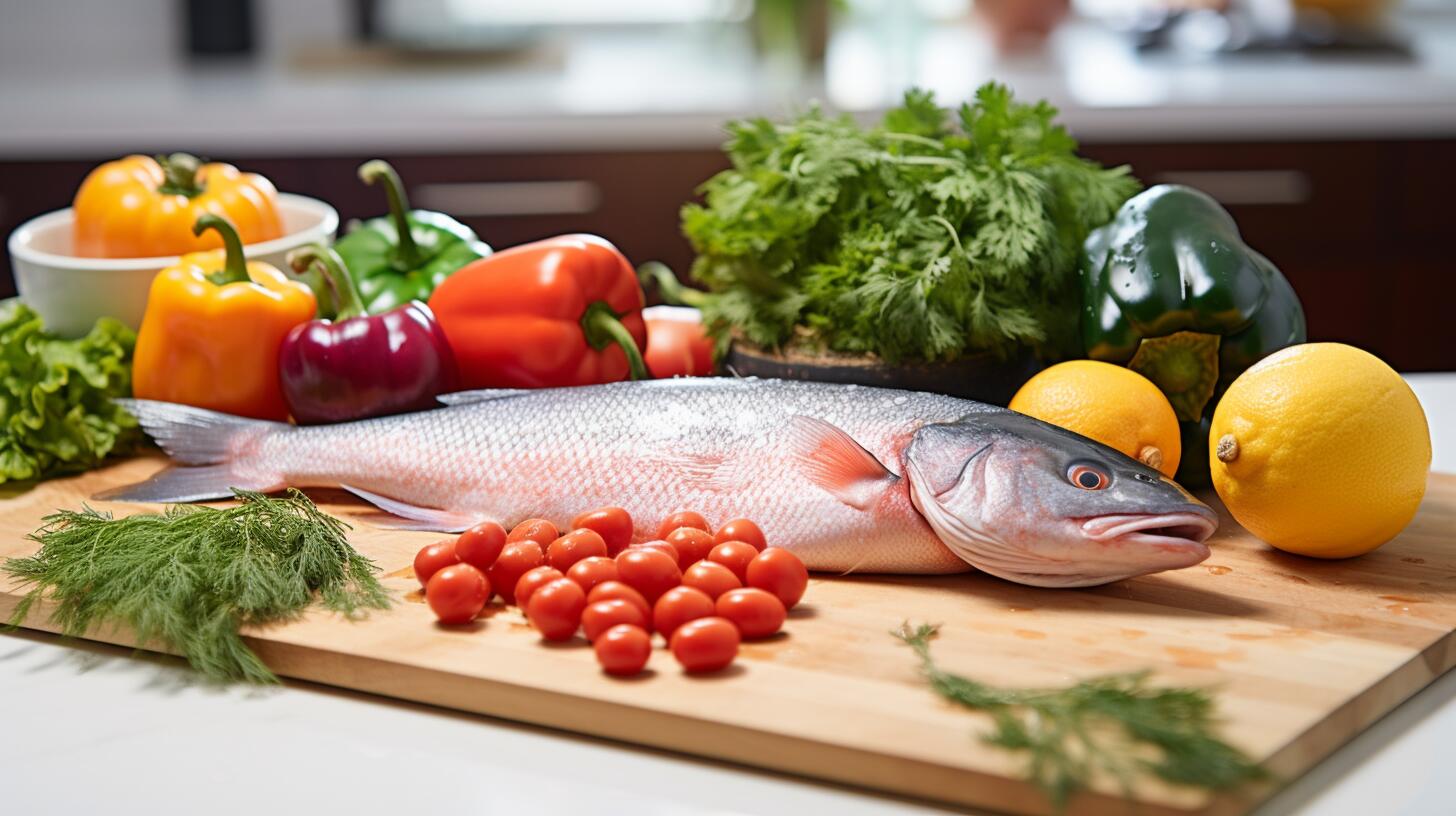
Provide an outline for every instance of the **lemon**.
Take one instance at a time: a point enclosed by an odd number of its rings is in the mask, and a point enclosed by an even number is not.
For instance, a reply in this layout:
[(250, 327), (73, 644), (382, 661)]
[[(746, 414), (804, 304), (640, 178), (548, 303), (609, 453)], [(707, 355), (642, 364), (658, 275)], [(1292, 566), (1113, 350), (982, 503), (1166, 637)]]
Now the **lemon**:
[(1176, 472), (1181, 456), (1181, 442), (1177, 417), (1166, 397), (1149, 379), (1127, 368), (1100, 361), (1078, 360), (1058, 364), (1040, 372), (1021, 387), (1008, 405), (1011, 409), (1080, 434), (1120, 451), (1169, 476)]
[(1210, 463), (1215, 489), (1234, 517), (1252, 533), (1280, 550), (1322, 558), (1345, 558), (1369, 552), (1397, 535), (1413, 518), (1425, 492), (1432, 448), (1425, 414), (1413, 392), (1396, 372), (1370, 353), (1339, 343), (1313, 343), (1284, 348), (1248, 369), (1232, 383), (1213, 413), (1210, 437)]

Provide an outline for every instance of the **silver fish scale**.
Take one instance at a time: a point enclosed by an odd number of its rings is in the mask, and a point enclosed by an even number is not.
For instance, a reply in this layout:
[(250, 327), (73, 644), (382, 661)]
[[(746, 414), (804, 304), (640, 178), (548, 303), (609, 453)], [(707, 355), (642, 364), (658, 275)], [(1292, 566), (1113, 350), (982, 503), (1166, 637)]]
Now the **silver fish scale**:
[(865, 510), (851, 506), (810, 480), (795, 441), (802, 428), (791, 419), (798, 414), (823, 420), (844, 431), (896, 474), (901, 474), (901, 453), (915, 430), (927, 422), (946, 422), (971, 413), (1001, 409), (938, 395), (829, 384), (747, 379), (682, 379), (526, 392), (427, 412), (338, 425), (272, 431), (240, 453), (236, 471), (297, 486), (351, 485), (417, 507), (434, 508), (511, 525), (529, 517), (543, 517), (563, 525), (579, 512), (608, 504), (625, 507), (639, 526), (639, 540), (653, 533), (659, 520), (677, 509), (697, 509), (715, 525), (739, 516), (757, 520), (771, 543), (795, 551), (813, 570), (951, 573), (968, 567), (940, 543), (911, 503), (903, 480)]

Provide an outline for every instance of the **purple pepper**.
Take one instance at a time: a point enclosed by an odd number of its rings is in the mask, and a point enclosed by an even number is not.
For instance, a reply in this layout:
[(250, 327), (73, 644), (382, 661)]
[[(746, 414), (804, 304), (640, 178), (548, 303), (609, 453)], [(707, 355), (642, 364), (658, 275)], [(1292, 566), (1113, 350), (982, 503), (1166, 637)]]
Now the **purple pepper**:
[(288, 260), (295, 273), (317, 276), (313, 284), (323, 304), (330, 296), (337, 306), (334, 320), (316, 319), (293, 328), (280, 347), (279, 367), (283, 396), (293, 417), (300, 424), (321, 424), (436, 408), (435, 396), (455, 389), (458, 377), (454, 358), (444, 334), (427, 305), (416, 300), (378, 315), (365, 315), (357, 289), (337, 252), (320, 245), (293, 251)]

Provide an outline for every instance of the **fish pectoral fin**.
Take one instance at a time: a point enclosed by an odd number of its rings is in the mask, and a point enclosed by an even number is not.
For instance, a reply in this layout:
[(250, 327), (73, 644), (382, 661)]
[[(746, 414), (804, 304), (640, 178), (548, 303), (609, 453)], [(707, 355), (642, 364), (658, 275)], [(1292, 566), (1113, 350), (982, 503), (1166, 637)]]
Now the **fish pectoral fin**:
[(355, 487), (341, 484), (341, 488), (366, 501), (378, 508), (400, 518), (376, 523), (380, 526), (401, 530), (415, 530), (449, 532), (461, 532), (480, 520), (466, 514), (433, 508), (417, 506)]
[(843, 502), (858, 509), (867, 509), (881, 492), (899, 478), (847, 433), (831, 423), (812, 417), (799, 415), (791, 418), (789, 424), (791, 441), (800, 471), (815, 484)]
[(437, 402), (447, 406), (451, 406), (477, 403), (521, 396), (531, 393), (530, 389), (518, 389), (501, 388), (497, 389), (482, 389), (453, 392), (437, 396)]

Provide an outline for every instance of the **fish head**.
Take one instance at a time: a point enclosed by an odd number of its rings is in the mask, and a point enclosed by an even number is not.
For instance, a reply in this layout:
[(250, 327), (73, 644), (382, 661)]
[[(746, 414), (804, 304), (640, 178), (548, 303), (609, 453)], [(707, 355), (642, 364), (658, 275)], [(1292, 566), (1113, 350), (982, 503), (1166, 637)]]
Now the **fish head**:
[(1149, 573), (1195, 565), (1209, 557), (1206, 541), (1217, 529), (1217, 514), (1170, 479), (1120, 452), (1079, 435), (1012, 411), (971, 415), (955, 422), (932, 424), (917, 429), (905, 451), (904, 466), (913, 503), (946, 546), (971, 565), (983, 571), (1024, 584), (1053, 587), (1093, 586)]

